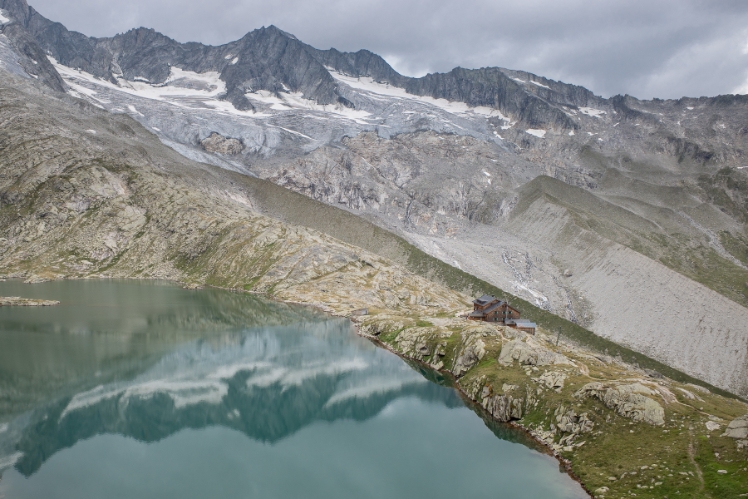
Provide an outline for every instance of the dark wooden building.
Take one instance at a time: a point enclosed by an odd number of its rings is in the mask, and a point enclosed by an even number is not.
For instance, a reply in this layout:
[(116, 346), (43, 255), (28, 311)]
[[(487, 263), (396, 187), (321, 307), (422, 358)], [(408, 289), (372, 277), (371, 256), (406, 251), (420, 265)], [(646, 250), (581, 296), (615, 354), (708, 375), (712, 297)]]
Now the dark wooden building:
[(490, 295), (484, 295), (474, 301), (474, 310), (468, 315), (468, 319), (480, 321), (499, 323), (524, 331), (531, 334), (535, 334), (536, 325), (528, 320), (520, 318), (520, 312), (505, 301), (494, 297)]

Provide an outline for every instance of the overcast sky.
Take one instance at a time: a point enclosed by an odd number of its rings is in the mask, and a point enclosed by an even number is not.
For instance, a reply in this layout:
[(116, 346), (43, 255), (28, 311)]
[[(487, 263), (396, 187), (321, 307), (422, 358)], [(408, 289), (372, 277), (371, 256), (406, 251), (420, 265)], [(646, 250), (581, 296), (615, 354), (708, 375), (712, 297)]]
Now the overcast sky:
[(332, 47), (348, 52), (366, 48), (382, 56), (399, 72), (412, 76), (448, 71), (457, 66), (472, 68), (495, 66), (524, 70), (553, 79), (582, 85), (605, 97), (626, 93), (641, 98), (671, 98), (748, 92), (748, 1), (744, 0), (128, 0), (120, 3), (109, 0), (28, 0), (31, 5), (48, 18), (91, 36), (109, 36), (139, 26), (151, 27), (179, 41), (197, 41), (213, 45), (235, 40), (253, 29), (273, 24), (321, 50)]

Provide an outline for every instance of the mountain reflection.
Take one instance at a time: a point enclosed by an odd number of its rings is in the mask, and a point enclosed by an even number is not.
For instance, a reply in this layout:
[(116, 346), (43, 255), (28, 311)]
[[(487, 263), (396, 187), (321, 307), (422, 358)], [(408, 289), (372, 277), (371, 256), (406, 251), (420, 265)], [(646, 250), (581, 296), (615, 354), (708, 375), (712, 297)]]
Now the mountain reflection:
[[(310, 309), (264, 300), (250, 295), (217, 290), (187, 291), (171, 285), (128, 281), (64, 281), (27, 286), (17, 282), (0, 282), (0, 294), (61, 300), (61, 306), (43, 309), (0, 308), (0, 455), (0, 474), (11, 465), (27, 477), (33, 474), (57, 452), (97, 435), (119, 434), (144, 442), (156, 442), (183, 430), (219, 426), (234, 429), (257, 441), (275, 443), (314, 423), (345, 419), (363, 421), (373, 417), (398, 398), (413, 397), (445, 407), (462, 407), (463, 401), (440, 374), (415, 363), (408, 363), (356, 336), (348, 320), (334, 319)], [(523, 434), (486, 420), (486, 425), (501, 439), (534, 446)]]
[(8, 430), (5, 443), (0, 433), (0, 450), (16, 455), (15, 468), (28, 477), (58, 451), (99, 434), (121, 434), (144, 442), (155, 442), (186, 428), (197, 429), (218, 425), (238, 430), (254, 440), (274, 443), (317, 421), (332, 421), (343, 418), (365, 420), (374, 416), (395, 399), (410, 396), (452, 407), (463, 405), (456, 393), (430, 382), (402, 361), (353, 335), (348, 321), (336, 319), (285, 326), (246, 329), (238, 332), (225, 331), (186, 343), (163, 355), (131, 380), (110, 382), (78, 393), (33, 411), (11, 424), (20, 427), (14, 432)]
[(0, 282), (0, 296), (17, 296), (61, 300), (60, 306), (38, 309), (15, 307), (0, 307), (0, 424), (20, 414), (58, 398), (75, 394), (101, 384), (130, 379), (143, 372), (159, 360), (163, 355), (188, 342), (200, 339), (216, 344), (225, 341), (234, 341), (235, 332), (251, 327), (295, 324), (328, 319), (320, 313), (304, 307), (294, 307), (245, 294), (213, 289), (190, 291), (171, 285), (146, 281), (61, 281), (27, 285), (16, 281)]

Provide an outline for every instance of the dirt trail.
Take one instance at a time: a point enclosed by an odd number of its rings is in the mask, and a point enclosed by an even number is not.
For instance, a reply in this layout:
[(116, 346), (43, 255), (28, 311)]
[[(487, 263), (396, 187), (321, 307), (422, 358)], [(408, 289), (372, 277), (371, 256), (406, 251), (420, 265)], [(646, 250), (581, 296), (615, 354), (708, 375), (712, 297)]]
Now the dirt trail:
[(689, 437), (690, 435), (688, 450), (688, 454), (689, 460), (694, 467), (696, 471), (697, 477), (700, 483), (699, 495), (700, 493), (701, 495), (704, 491), (705, 484), (702, 471), (695, 459), (693, 428), (689, 428)]

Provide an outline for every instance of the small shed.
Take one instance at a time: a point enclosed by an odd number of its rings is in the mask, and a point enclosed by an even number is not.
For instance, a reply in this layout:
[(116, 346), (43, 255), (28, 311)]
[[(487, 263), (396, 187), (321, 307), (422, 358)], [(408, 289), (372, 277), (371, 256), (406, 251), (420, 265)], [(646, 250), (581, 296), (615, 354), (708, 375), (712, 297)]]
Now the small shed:
[(506, 325), (513, 328), (520, 330), (529, 334), (535, 335), (537, 327), (535, 323), (530, 321), (526, 319), (518, 319), (520, 318), (506, 321)]

